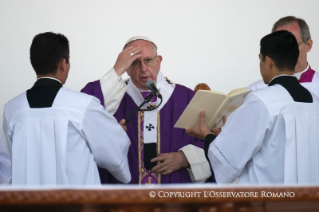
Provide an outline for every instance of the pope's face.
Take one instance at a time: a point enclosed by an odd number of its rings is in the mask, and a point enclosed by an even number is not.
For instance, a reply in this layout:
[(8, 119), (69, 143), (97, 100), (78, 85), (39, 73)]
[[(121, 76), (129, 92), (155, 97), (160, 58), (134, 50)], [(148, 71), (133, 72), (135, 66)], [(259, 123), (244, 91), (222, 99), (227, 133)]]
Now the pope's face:
[(282, 30), (286, 30), (290, 32), (295, 36), (299, 46), (299, 57), (297, 63), (295, 67), (295, 72), (299, 72), (304, 70), (307, 66), (307, 52), (309, 52), (310, 51), (312, 46), (312, 42), (310, 38), (307, 42), (308, 43), (304, 43), (301, 37), (301, 33), (300, 28), (297, 22), (293, 22), (276, 28), (276, 31)]
[(154, 45), (151, 43), (147, 41), (143, 40), (138, 40), (131, 42), (126, 48), (130, 46), (139, 46), (143, 49), (142, 50), (139, 54), (143, 55), (132, 63), (132, 64), (127, 71), (127, 72), (135, 86), (143, 90), (147, 90), (145, 83), (149, 80), (153, 80), (157, 83), (157, 76), (159, 72), (162, 59), (162, 58), (159, 54), (158, 56)]

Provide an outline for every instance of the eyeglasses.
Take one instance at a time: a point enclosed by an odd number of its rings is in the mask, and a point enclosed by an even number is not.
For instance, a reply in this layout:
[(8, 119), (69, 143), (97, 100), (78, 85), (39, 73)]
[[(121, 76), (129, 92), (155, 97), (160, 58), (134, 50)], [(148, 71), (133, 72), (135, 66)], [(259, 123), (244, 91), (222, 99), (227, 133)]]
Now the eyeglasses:
[[(157, 54), (155, 57), (149, 58), (150, 57), (145, 58), (142, 60), (145, 66), (151, 66), (153, 65), (156, 58), (157, 58)], [(138, 60), (138, 59), (134, 61), (133, 62), (131, 65), (132, 68), (139, 68), (141, 65), (141, 60)]]

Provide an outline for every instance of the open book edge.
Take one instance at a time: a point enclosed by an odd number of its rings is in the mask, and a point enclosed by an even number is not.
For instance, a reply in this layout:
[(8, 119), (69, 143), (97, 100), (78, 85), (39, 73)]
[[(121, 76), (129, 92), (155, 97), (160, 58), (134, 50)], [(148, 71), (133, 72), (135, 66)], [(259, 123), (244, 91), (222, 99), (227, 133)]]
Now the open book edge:
[[(227, 116), (236, 109), (243, 103), (244, 99), (250, 90), (245, 87), (245, 88), (234, 89), (227, 95), (220, 92), (213, 91), (207, 90), (199, 90), (195, 95), (182, 114), (176, 123), (174, 127), (186, 129), (191, 128), (196, 125), (199, 120), (199, 114), (201, 110), (205, 110), (205, 121), (208, 126), (211, 127), (216, 124), (219, 120), (221, 115), (221, 120), (224, 113)], [(234, 101), (235, 105), (231, 105), (228, 109), (227, 106), (232, 100), (235, 100), (237, 95), (244, 98), (239, 100)], [(228, 110), (224, 111), (225, 107)]]

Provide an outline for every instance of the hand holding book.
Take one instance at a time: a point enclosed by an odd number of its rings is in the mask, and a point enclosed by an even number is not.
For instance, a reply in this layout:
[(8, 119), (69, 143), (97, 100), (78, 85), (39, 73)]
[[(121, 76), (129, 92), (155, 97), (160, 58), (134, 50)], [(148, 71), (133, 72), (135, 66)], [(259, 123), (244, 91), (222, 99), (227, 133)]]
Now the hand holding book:
[(202, 90), (197, 91), (195, 95), (176, 123), (174, 127), (179, 128), (190, 129), (194, 127), (199, 120), (199, 116), (198, 115), (201, 110), (205, 111), (204, 121), (207, 125), (209, 129), (214, 129), (219, 128), (223, 126), (223, 117), (228, 116), (242, 104), (245, 98), (245, 97), (252, 91), (246, 88), (242, 88), (231, 91), (228, 95), (218, 92), (214, 91)]
[[(210, 130), (205, 122), (205, 111), (203, 110), (201, 110), (199, 116), (199, 120), (197, 124), (193, 127), (188, 129), (186, 129), (186, 133), (190, 136), (196, 137), (204, 140), (207, 135), (209, 134), (213, 134), (217, 136), (221, 131), (221, 128), (218, 128)], [(224, 116), (223, 118), (223, 122), (225, 125), (226, 120), (226, 116)]]

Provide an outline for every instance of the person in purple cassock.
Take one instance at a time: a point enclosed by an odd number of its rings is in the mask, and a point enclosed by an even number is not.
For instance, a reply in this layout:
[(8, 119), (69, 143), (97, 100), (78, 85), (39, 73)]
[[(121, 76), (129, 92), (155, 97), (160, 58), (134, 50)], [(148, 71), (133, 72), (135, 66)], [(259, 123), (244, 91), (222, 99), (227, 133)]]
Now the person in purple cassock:
[[(145, 85), (148, 80), (155, 80), (157, 88), (162, 96), (162, 103), (160, 104), (161, 99), (155, 96), (150, 102), (145, 104), (142, 109), (159, 106), (158, 108), (152, 111), (140, 111), (135, 114), (127, 125), (127, 133), (131, 141), (128, 157), (130, 169), (132, 177), (130, 184), (157, 184), (180, 183), (205, 182), (211, 175), (211, 169), (203, 151), (204, 141), (187, 135), (184, 129), (173, 128), (176, 122), (194, 95), (193, 91), (181, 85), (176, 84), (165, 77), (160, 70), (163, 57), (157, 54), (157, 47), (153, 41), (146, 37), (138, 36), (129, 39), (125, 44), (123, 50), (119, 55), (113, 68), (106, 73), (101, 79), (87, 84), (81, 91), (99, 98), (107, 111), (113, 114), (119, 122), (133, 111), (143, 102), (145, 97), (151, 93)], [(106, 169), (99, 168), (101, 182), (115, 184), (120, 183)], [(125, 71), (129, 76), (128, 80), (123, 81), (121, 76)]]
[[(294, 74), (297, 78), (299, 83), (304, 87), (315, 94), (315, 95), (319, 97), (319, 73), (314, 71), (310, 66), (307, 60), (307, 54), (311, 51), (313, 43), (311, 36), (309, 27), (303, 19), (292, 16), (288, 16), (281, 18), (273, 25), (272, 32), (286, 30), (292, 33), (296, 37), (299, 47), (299, 52), (300, 52), (298, 60), (294, 70)], [(260, 80), (256, 82), (247, 87), (253, 91), (268, 87), (269, 86), (262, 81), (264, 80)]]

